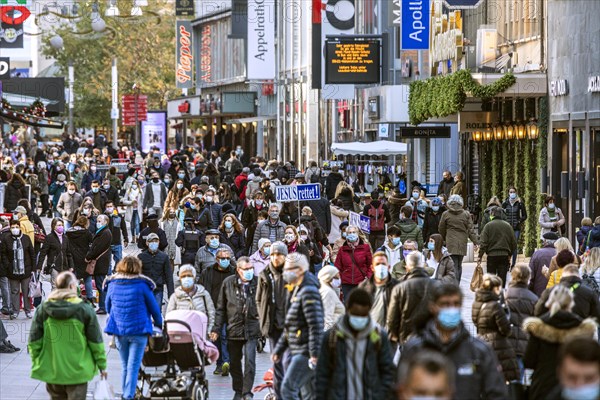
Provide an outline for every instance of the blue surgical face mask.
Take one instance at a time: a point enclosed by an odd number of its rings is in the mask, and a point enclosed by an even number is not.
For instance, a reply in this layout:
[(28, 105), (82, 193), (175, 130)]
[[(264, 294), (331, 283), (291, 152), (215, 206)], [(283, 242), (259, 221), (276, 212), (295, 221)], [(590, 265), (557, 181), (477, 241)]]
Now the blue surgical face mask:
[(428, 248), (431, 252), (432, 251), (435, 249), (435, 243), (433, 242), (428, 242)]
[(99, 188), (95, 187), (93, 189), (92, 187), (92, 191), (93, 193), (97, 193), (99, 192)]
[(227, 269), (230, 265), (230, 260), (228, 259), (221, 259), (220, 261), (219, 259), (219, 264), (222, 269)]
[(432, 209), (434, 212), (438, 212), (440, 208), (439, 206), (432, 206)]
[(185, 277), (180, 279), (182, 287), (188, 289), (194, 286), (194, 278), (192, 277)]
[(159, 243), (155, 242), (153, 242), (148, 244), (148, 247), (151, 252), (157, 252), (159, 247)]
[(358, 239), (358, 234), (354, 233), (349, 233), (351, 234), (347, 234), (347, 240), (351, 242), (356, 242)]
[(225, 228), (227, 229), (231, 229), (233, 227), (233, 223), (229, 221), (226, 221), (224, 224)]
[(178, 177), (181, 179), (184, 179), (185, 177), (185, 173), (178, 173)]
[(448, 307), (446, 308), (441, 308), (437, 317), (437, 319), (441, 326), (448, 329), (452, 329), (458, 327), (461, 321), (461, 311), (459, 307)]
[(555, 204), (553, 203), (549, 203), (547, 207), (548, 209), (553, 210), (555, 209)]
[(600, 395), (600, 382), (596, 382), (589, 384), (585, 385), (575, 388), (568, 388), (566, 387), (562, 389), (562, 397), (566, 400), (596, 400)]
[(245, 281), (250, 281), (253, 279), (254, 275), (254, 270), (252, 269), (248, 269), (250, 270), (245, 270), (242, 272), (242, 276)]
[(509, 195), (510, 199), (514, 199), (512, 200), (516, 199), (517, 195), (517, 194), (513, 192), (514, 193), (510, 193)]
[(190, 204), (190, 209), (195, 210), (196, 209), (196, 205), (191, 203)]
[(392, 243), (395, 247), (396, 246), (400, 245), (401, 241), (401, 238), (399, 237), (393, 237), (392, 239)]
[(417, 192), (413, 192), (412, 195), (413, 199), (418, 199), (419, 197), (419, 193)]
[(220, 243), (219, 239), (217, 238), (212, 238), (214, 239), (210, 239), (209, 244), (210, 247), (213, 248), (218, 248)]
[(347, 237), (347, 236), (346, 232), (342, 232), (341, 237), (342, 235), (342, 238), (346, 239)]
[(383, 264), (379, 264), (374, 267), (374, 273), (377, 278), (381, 280), (382, 280), (386, 279), (389, 273), (389, 269), (387, 265)]
[(263, 249), (263, 253), (267, 256), (271, 255), (270, 254), (270, 252), (271, 248), (269, 247), (264, 247)]
[(369, 317), (367, 316), (359, 316), (349, 315), (348, 320), (349, 324), (353, 329), (357, 331), (361, 331), (366, 328), (369, 322)]

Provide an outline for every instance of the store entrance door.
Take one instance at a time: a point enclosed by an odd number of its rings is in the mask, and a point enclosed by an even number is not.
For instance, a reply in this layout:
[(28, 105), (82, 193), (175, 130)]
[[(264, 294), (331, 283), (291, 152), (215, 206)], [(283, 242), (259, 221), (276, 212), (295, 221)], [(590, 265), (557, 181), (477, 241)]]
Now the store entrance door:
[(590, 195), (592, 200), (590, 216), (600, 216), (600, 128), (596, 128), (591, 131), (591, 145), (590, 147), (591, 151), (590, 190)]

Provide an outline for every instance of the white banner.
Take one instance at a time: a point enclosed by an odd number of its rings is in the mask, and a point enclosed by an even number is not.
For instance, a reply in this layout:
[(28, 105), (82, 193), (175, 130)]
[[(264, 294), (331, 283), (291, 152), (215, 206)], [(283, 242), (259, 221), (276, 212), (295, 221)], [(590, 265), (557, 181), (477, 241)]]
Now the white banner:
[(275, 51), (275, 0), (248, 0), (248, 24), (247, 47), (247, 78), (251, 80), (271, 80), (275, 79), (276, 56)]

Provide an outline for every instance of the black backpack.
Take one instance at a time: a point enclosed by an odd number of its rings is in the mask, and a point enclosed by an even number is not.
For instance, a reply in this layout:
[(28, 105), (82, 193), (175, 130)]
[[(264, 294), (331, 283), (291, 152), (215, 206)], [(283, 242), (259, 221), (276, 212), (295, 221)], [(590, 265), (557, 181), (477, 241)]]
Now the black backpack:
[(596, 280), (594, 276), (595, 270), (594, 272), (590, 274), (584, 273), (582, 276), (582, 284), (593, 290), (597, 297), (600, 297), (600, 286), (598, 282)]

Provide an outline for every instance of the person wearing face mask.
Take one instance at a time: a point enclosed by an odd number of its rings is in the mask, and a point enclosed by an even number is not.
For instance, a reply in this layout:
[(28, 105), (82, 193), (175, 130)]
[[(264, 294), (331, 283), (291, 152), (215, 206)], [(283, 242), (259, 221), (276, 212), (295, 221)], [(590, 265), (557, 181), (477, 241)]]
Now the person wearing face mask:
[(151, 181), (145, 188), (142, 207), (144, 211), (149, 213), (152, 209), (156, 215), (163, 215), (163, 209), (167, 196), (167, 188), (160, 180), (160, 174), (156, 171), (151, 171)]
[(558, 375), (559, 385), (548, 396), (548, 400), (596, 400), (600, 399), (600, 344), (595, 340), (588, 338), (572, 338), (565, 343), (560, 349), (558, 357)]
[(396, 389), (397, 400), (451, 400), (456, 390), (455, 381), (455, 377), (456, 373), (451, 362), (439, 352), (427, 350), (417, 354), (409, 359), (404, 358), (398, 369), (398, 385)]
[(497, 274), (503, 282), (506, 282), (506, 278), (510, 265), (510, 258), (517, 248), (517, 241), (513, 229), (509, 223), (501, 219), (501, 208), (497, 207), (492, 212), (493, 220), (486, 225), (481, 234), (480, 239), (479, 258), (481, 259), (487, 253), (487, 272)]
[[(232, 385), (234, 393), (234, 399), (245, 400), (253, 398), (252, 391), (256, 369), (256, 355), (257, 341), (261, 336), (256, 296), (258, 279), (254, 274), (254, 269), (250, 262), (248, 257), (241, 257), (237, 263), (236, 274), (228, 277), (223, 281), (216, 309), (215, 325), (210, 335), (211, 340), (216, 341), (225, 325), (227, 340), (227, 345), (230, 358)], [(242, 369), (242, 358), (245, 364)]]
[(115, 206), (120, 204), (120, 198), (119, 191), (116, 187), (112, 185), (111, 181), (107, 178), (105, 178), (102, 183), (101, 192), (102, 192), (106, 195), (107, 201), (111, 201), (113, 202)]
[(349, 226), (346, 230), (346, 239), (335, 259), (335, 265), (340, 272), (342, 283), (342, 292), (345, 301), (348, 297), (350, 291), (364, 281), (369, 279), (372, 274), (371, 266), (372, 262), (372, 251), (369, 244), (362, 239), (359, 235), (359, 228), (355, 226)]
[(333, 265), (327, 265), (318, 272), (318, 277), (320, 284), (319, 290), (323, 304), (324, 324), (324, 330), (328, 330), (334, 326), (345, 313), (345, 308), (340, 299), (340, 293), (341, 281), (339, 271)]
[(545, 202), (545, 206), (541, 209), (538, 222), (541, 228), (541, 236), (548, 232), (554, 232), (559, 236), (563, 236), (564, 231), (565, 219), (564, 215), (561, 210), (561, 209), (556, 206), (554, 197), (550, 195), (546, 197)]
[(108, 171), (108, 175), (106, 175), (105, 180), (109, 181), (110, 186), (114, 187), (117, 192), (121, 191), (123, 184), (121, 180), (117, 175), (117, 170), (115, 166), (111, 166)]
[(27, 209), (23, 206), (17, 206), (13, 211), (13, 218), (19, 221), (21, 230), (22, 233), (30, 238), (31, 242), (35, 245), (35, 229), (32, 222), (29, 219)]
[[(231, 262), (231, 254), (227, 249), (223, 248), (217, 251), (214, 264), (206, 269), (199, 275), (198, 281), (209, 292), (214, 305), (218, 305), (219, 297), (224, 280), (230, 276), (235, 275), (235, 269)], [(227, 349), (226, 332), (223, 326), (215, 344), (219, 351), (219, 357), (216, 363), (216, 367), (213, 373), (215, 375), (229, 376), (229, 355)]]
[(454, 263), (450, 255), (447, 250), (443, 245), (443, 240), (440, 234), (434, 234), (429, 237), (427, 244), (427, 247), (423, 252), (427, 265), (432, 271), (431, 279), (439, 280), (445, 283), (455, 283), (456, 279), (454, 269)]
[(436, 197), (431, 202), (431, 206), (426, 209), (424, 218), (423, 227), (423, 237), (426, 241), (431, 235), (439, 233), (439, 223), (441, 219), (443, 213), (447, 210), (445, 206), (443, 206), (440, 199)]
[(91, 186), (91, 190), (87, 192), (84, 196), (84, 198), (90, 198), (94, 206), (97, 210), (105, 210), (106, 204), (108, 199), (105, 191), (101, 190), (101, 186), (100, 181), (93, 181)]
[[(67, 191), (66, 181), (65, 183), (66, 178), (64, 174), (59, 174), (56, 181), (52, 182), (49, 188), (49, 194), (52, 195), (52, 210), (55, 217), (61, 217), (60, 213), (57, 210), (57, 206), (60, 198), (63, 193)], [(28, 196), (23, 196), (26, 197)]]
[(365, 290), (371, 295), (373, 304), (370, 314), (373, 321), (383, 327), (386, 327), (387, 315), (387, 311), (391, 297), (392, 290), (400, 282), (391, 276), (390, 271), (390, 265), (389, 260), (385, 252), (377, 251), (373, 256), (371, 269), (372, 268), (373, 274), (370, 279), (363, 282), (358, 287)]
[[(292, 225), (288, 225), (285, 229), (284, 241), (288, 247), (288, 253), (299, 253), (303, 255), (310, 261), (310, 252), (304, 241), (300, 240), (300, 236), (296, 227)], [(314, 266), (309, 269), (313, 270)]]
[[(550, 399), (550, 394), (559, 383), (557, 369), (560, 347), (570, 339), (578, 337), (596, 341), (598, 326), (594, 318), (583, 319), (572, 311), (575, 304), (573, 291), (568, 287), (559, 284), (551, 292), (545, 306), (549, 311), (538, 317), (531, 317), (526, 319), (523, 324), (523, 329), (530, 335), (523, 360), (525, 368), (533, 369), (529, 394), (531, 399)], [(593, 352), (593, 347), (587, 349)]]
[(488, 223), (492, 220), (492, 212), (494, 208), (499, 207), (504, 211), (501, 218), (503, 220), (507, 220), (506, 214), (502, 206), (501, 202), (497, 196), (492, 196), (488, 202), (481, 218), (478, 224), (479, 234), (482, 232), (484, 227)]
[(233, 251), (236, 258), (241, 257), (246, 254), (246, 246), (243, 227), (235, 216), (234, 214), (228, 213), (224, 217), (219, 227), (218, 227), (220, 234), (220, 242), (229, 246)]
[(205, 191), (204, 201), (205, 199), (205, 207), (209, 212), (211, 217), (211, 221), (210, 228), (213, 229), (219, 229), (220, 222), (224, 220), (223, 215), (222, 206), (216, 202), (215, 195), (215, 191), (212, 187)]
[(289, 350), (290, 358), (281, 387), (281, 399), (298, 400), (302, 392), (302, 399), (313, 398), (315, 392), (314, 383), (315, 370), (320, 352), (324, 323), (323, 308), (317, 279), (312, 273), (308, 273), (309, 267), (309, 260), (303, 255), (298, 253), (288, 254), (283, 270), (282, 277), (287, 283), (288, 297), (288, 307), (284, 324), (284, 330), (273, 351), (271, 358), (275, 364), (283, 358), (285, 352)]
[(168, 240), (166, 234), (164, 230), (160, 228), (159, 219), (156, 214), (149, 214), (145, 219), (147, 227), (143, 229), (140, 233), (137, 244), (138, 248), (142, 249), (144, 250), (148, 248), (147, 243), (147, 238), (151, 233), (155, 233), (159, 238), (159, 250), (164, 251), (168, 246)]
[(373, 305), (371, 295), (362, 289), (356, 289), (351, 292), (347, 302), (347, 313), (334, 326), (323, 335), (320, 353), (316, 371), (316, 399), (389, 399), (393, 387), (395, 371), (390, 344), (385, 331), (369, 316)]
[(128, 247), (129, 241), (126, 223), (124, 216), (119, 213), (118, 209), (113, 202), (110, 200), (106, 202), (105, 215), (109, 216), (109, 226), (112, 236), (111, 252), (113, 256), (113, 261), (115, 266), (122, 259), (123, 247)]
[(477, 290), (474, 301), (472, 305), (472, 316), (473, 322), (477, 329), (477, 334), (481, 339), (490, 344), (497, 356), (501, 365), (505, 381), (511, 382), (520, 380), (520, 371), (516, 358), (516, 354), (511, 342), (508, 338), (512, 330), (510, 321), (506, 311), (507, 307), (501, 294), (503, 282), (498, 276), (485, 274), (483, 278), (483, 283), (481, 288)]
[(157, 234), (151, 232), (146, 239), (148, 248), (140, 253), (138, 257), (142, 264), (142, 274), (152, 279), (156, 286), (153, 292), (157, 303), (162, 309), (164, 290), (164, 286), (166, 285), (169, 298), (173, 294), (174, 290), (173, 273), (168, 255), (159, 249), (159, 238)]
[(58, 218), (52, 219), (51, 227), (52, 231), (47, 235), (38, 257), (37, 264), (37, 269), (41, 271), (45, 261), (47, 261), (44, 270), (45, 274), (51, 274), (51, 280), (52, 288), (56, 287), (56, 281), (58, 274), (64, 271), (73, 271), (75, 267), (71, 249), (70, 241), (65, 232), (66, 232), (63, 219)]
[(455, 182), (451, 172), (449, 171), (444, 171), (443, 174), (443, 178), (440, 182), (438, 186), (438, 190), (437, 194), (438, 196), (442, 194), (443, 194), (448, 198), (452, 189), (455, 184)]
[(80, 193), (78, 193), (76, 184), (73, 182), (69, 182), (67, 185), (67, 191), (61, 195), (57, 205), (57, 210), (61, 215), (65, 223), (65, 228), (69, 229), (74, 221), (76, 212), (82, 204), (83, 198)]
[(184, 203), (184, 207), (186, 207), (185, 218), (193, 218), (194, 220), (195, 226), (203, 232), (210, 228), (212, 221), (211, 214), (207, 208), (203, 204), (202, 196), (199, 192), (198, 195), (200, 197), (193, 197)]
[(263, 238), (269, 239), (272, 242), (279, 241), (283, 241), (285, 237), (286, 225), (280, 219), (280, 209), (278, 204), (271, 204), (269, 207), (269, 214), (268, 219), (258, 224), (255, 230), (252, 241), (251, 253), (257, 252), (258, 246), (258, 241)]
[[(104, 280), (109, 273), (112, 255), (111, 253), (112, 237), (111, 229), (109, 227), (109, 219), (105, 214), (101, 214), (97, 217), (96, 226), (96, 230), (89, 249), (85, 257), (86, 264), (95, 259), (96, 261), (95, 269), (92, 275), (86, 275), (84, 280), (86, 293), (92, 293), (92, 276), (94, 280), (97, 288), (102, 288)], [(99, 298), (97, 315), (106, 315), (105, 301), (106, 293), (99, 289)]]
[(181, 285), (175, 288), (174, 294), (170, 296), (167, 307), (166, 313), (175, 310), (192, 310), (204, 313), (208, 317), (207, 334), (211, 332), (215, 321), (215, 307), (212, 299), (209, 293), (204, 286), (196, 283), (196, 270), (190, 263), (180, 266), (178, 275)]
[(194, 219), (186, 217), (184, 220), (184, 228), (178, 232), (175, 243), (181, 250), (181, 264), (194, 264), (196, 254), (203, 243), (205, 243), (205, 236), (203, 232), (195, 226)]
[(442, 284), (432, 289), (430, 300), (426, 303), (430, 316), (423, 329), (415, 332), (403, 347), (400, 362), (401, 366), (418, 355), (430, 351), (440, 352), (452, 362), (447, 364), (453, 367), (456, 379), (455, 390), (452, 399), (480, 399), (502, 400), (508, 398), (507, 389), (495, 355), (490, 347), (479, 338), (471, 336), (461, 318), (461, 310), (463, 295), (460, 288), (455, 284)]
[(248, 202), (248, 206), (244, 208), (242, 215), (242, 221), (243, 226), (248, 227), (252, 226), (256, 222), (258, 218), (258, 213), (263, 210), (268, 210), (268, 204), (265, 200), (264, 192), (260, 191), (255, 192), (252, 200)]
[(27, 318), (31, 318), (31, 304), (28, 298), (29, 290), (29, 285), (31, 276), (35, 269), (35, 255), (33, 243), (29, 237), (22, 233), (20, 222), (14, 219), (10, 223), (9, 232), (5, 233), (0, 244), (0, 275), (8, 277), (11, 296), (11, 307), (10, 318), (15, 320), (18, 316), (20, 311), (20, 296), (22, 293), (24, 299), (23, 306)]
[(403, 244), (401, 240), (401, 233), (399, 229), (395, 226), (390, 226), (387, 231), (387, 239), (381, 248), (376, 251), (382, 251), (386, 254), (389, 266), (393, 269), (403, 260), (403, 253), (402, 255), (403, 248)]
[(159, 180), (163, 179), (165, 175), (165, 171), (162, 166), (159, 155), (154, 156), (154, 157), (152, 162), (147, 170), (147, 172), (148, 178), (152, 179), (155, 172), (158, 176)]
[(128, 189), (126, 189), (124, 197), (122, 199), (122, 204), (126, 207), (125, 216), (126, 222), (129, 222), (131, 231), (132, 242), (136, 242), (140, 233), (140, 228), (141, 216), (143, 215), (142, 200), (143, 193), (140, 185), (137, 180), (133, 180)]
[(422, 304), (427, 304), (434, 288), (439, 286), (439, 282), (435, 280), (430, 279), (430, 275), (425, 271), (423, 261), (422, 254), (417, 251), (413, 251), (406, 256), (406, 268), (407, 274), (403, 281), (394, 287), (392, 291), (387, 312), (386, 326), (391, 340), (395, 347), (404, 345), (410, 336), (414, 334), (418, 329), (422, 328), (429, 315), (426, 308)]
[(172, 270), (176, 269), (175, 268), (175, 261), (177, 254), (177, 238), (180, 231), (180, 223), (176, 216), (176, 210), (167, 208), (163, 217), (161, 221), (161, 226), (166, 235), (168, 243), (167, 249), (165, 251), (169, 257), (170, 263)]
[(164, 206), (165, 209), (176, 209), (184, 198), (191, 193), (185, 188), (184, 180), (178, 179), (170, 190), (169, 190)]
[(394, 226), (400, 230), (400, 234), (401, 242), (403, 243), (409, 240), (416, 241), (418, 249), (422, 249), (424, 241), (423, 237), (422, 230), (416, 222), (412, 219), (413, 211), (413, 207), (408, 204), (401, 208), (400, 214), (400, 218)]
[(102, 182), (102, 172), (98, 171), (96, 163), (92, 162), (89, 167), (89, 171), (86, 172), (83, 177), (81, 187), (84, 192), (89, 192), (92, 187), (92, 182), (95, 181)]
[(221, 249), (227, 250), (231, 254), (232, 264), (236, 262), (235, 252), (227, 244), (220, 242), (220, 232), (215, 229), (210, 229), (205, 232), (205, 245), (199, 248), (196, 254), (194, 264), (198, 274), (215, 264), (217, 252)]
[(407, 204), (411, 206), (413, 210), (411, 215), (411, 219), (423, 230), (424, 220), (425, 214), (428, 207), (428, 202), (422, 193), (422, 187), (418, 186), (413, 187), (411, 196)]
[[(510, 224), (514, 231), (515, 238), (518, 244), (522, 226), (527, 218), (527, 214), (525, 205), (518, 195), (515, 187), (513, 186), (509, 188), (509, 195), (502, 205), (506, 215), (507, 221)], [(517, 250), (516, 248), (512, 255), (511, 269), (515, 265), (517, 257)]]
[(464, 181), (464, 173), (461, 171), (459, 171), (455, 174), (454, 179), (455, 183), (450, 191), (450, 195), (447, 197), (449, 198), (453, 195), (458, 195), (463, 199), (463, 204), (466, 209), (467, 199), (467, 186)]

